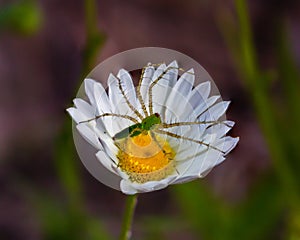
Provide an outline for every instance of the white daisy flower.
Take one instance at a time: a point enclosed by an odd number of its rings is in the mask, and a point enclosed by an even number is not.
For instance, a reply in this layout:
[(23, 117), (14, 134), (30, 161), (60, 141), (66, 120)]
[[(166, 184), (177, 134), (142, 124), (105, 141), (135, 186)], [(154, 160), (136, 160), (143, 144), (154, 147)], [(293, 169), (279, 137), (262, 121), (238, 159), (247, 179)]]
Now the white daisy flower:
[(131, 194), (154, 191), (164, 188), (171, 184), (177, 184), (203, 177), (215, 166), (224, 161), (225, 157), (236, 145), (239, 139), (225, 135), (233, 127), (234, 122), (226, 120), (220, 120), (229, 105), (228, 101), (217, 101), (220, 96), (210, 96), (210, 82), (204, 82), (194, 87), (195, 74), (192, 68), (181, 75), (176, 60), (167, 66), (163, 64), (157, 65), (150, 64), (143, 69), (137, 88), (135, 88), (130, 74), (124, 69), (119, 70), (117, 76), (110, 74), (108, 81), (108, 91), (105, 90), (102, 84), (91, 79), (85, 79), (85, 91), (89, 101), (78, 98), (74, 99), (74, 106), (67, 110), (76, 123), (76, 128), (89, 143), (98, 150), (96, 156), (103, 166), (119, 178), (121, 191), (126, 194)]

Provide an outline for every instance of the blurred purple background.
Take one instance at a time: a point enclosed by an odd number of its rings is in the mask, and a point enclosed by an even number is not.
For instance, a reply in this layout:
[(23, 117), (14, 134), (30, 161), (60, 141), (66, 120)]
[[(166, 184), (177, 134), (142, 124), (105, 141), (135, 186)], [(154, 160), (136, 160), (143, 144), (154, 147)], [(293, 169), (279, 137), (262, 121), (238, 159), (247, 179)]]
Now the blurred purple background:
[[(0, 98), (0, 185), (1, 189), (0, 200), (0, 234), (6, 239), (41, 239), (40, 224), (27, 193), (36, 188), (60, 196), (63, 202), (64, 196), (53, 162), (53, 154), (54, 142), (66, 118), (71, 121), (64, 110), (71, 105), (81, 79), (83, 51), (86, 39), (83, 1), (72, 1), (42, 0), (37, 2), (43, 18), (39, 29), (33, 34), (25, 35), (9, 30), (0, 30), (0, 79), (1, 83)], [(219, 22), (220, 16), (226, 17), (226, 11), (232, 11), (233, 5), (232, 1), (179, 1), (163, 0), (159, 1), (139, 0), (126, 1), (115, 0), (111, 1), (98, 1), (98, 26), (107, 38), (97, 57), (97, 64), (108, 57), (125, 50), (139, 47), (154, 46), (174, 49), (195, 59), (209, 72), (219, 89), (223, 99), (232, 101), (226, 117), (237, 122), (230, 135), (241, 137), (239, 145), (228, 157), (226, 161), (214, 169), (205, 180), (209, 183), (217, 194), (230, 201), (235, 202), (245, 198), (251, 184), (270, 167), (269, 155), (243, 83), (238, 79), (232, 59), (221, 34), (220, 28), (227, 28)], [(284, 17), (288, 23), (292, 46), (299, 66), (300, 58), (300, 1), (266, 1), (249, 1), (251, 17), (261, 64), (268, 69), (277, 65), (273, 60), (273, 52), (277, 45), (273, 40), (273, 29), (268, 26), (279, 17)], [(84, 196), (88, 209), (98, 217), (107, 220), (106, 225), (111, 232), (116, 231), (122, 213), (123, 195), (99, 183), (87, 172), (78, 159), (73, 159), (78, 163), (84, 186)], [(168, 190), (141, 195), (137, 212), (144, 215), (164, 212), (170, 214), (176, 212), (176, 207), (169, 198)], [(0, 1), (0, 8), (9, 3), (11, 1)]]

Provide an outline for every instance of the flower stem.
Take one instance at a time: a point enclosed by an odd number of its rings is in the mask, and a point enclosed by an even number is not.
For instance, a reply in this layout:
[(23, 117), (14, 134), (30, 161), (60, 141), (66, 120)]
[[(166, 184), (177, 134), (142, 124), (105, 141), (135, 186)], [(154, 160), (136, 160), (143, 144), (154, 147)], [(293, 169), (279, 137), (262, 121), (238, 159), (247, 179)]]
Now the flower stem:
[(126, 201), (125, 212), (123, 217), (123, 221), (122, 225), (121, 232), (119, 240), (126, 240), (130, 239), (131, 235), (131, 227), (133, 219), (135, 209), (137, 202), (137, 195), (128, 195)]

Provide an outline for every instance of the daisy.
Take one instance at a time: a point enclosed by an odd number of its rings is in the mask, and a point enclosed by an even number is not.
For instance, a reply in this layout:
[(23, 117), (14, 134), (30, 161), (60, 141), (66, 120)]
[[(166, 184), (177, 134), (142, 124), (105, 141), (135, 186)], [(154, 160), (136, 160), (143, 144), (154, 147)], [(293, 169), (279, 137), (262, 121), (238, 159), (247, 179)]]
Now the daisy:
[(105, 90), (102, 84), (91, 79), (85, 79), (84, 85), (88, 101), (78, 98), (74, 99), (74, 106), (67, 110), (76, 123), (76, 127), (80, 134), (93, 146), (97, 149), (96, 157), (106, 169), (120, 178), (120, 190), (126, 194), (133, 194), (158, 190), (166, 187), (171, 184), (181, 183), (204, 177), (212, 168), (225, 160), (225, 156), (235, 147), (239, 139), (225, 135), (233, 126), (235, 122), (222, 119), (230, 102), (218, 100), (221, 96), (210, 96), (210, 82), (204, 82), (194, 87), (195, 76), (193, 68), (187, 71), (179, 68), (177, 62), (175, 61), (168, 65), (162, 64), (149, 64), (143, 68), (137, 88), (133, 84), (131, 75), (124, 69), (119, 70), (117, 76), (110, 74), (108, 78), (108, 91)]

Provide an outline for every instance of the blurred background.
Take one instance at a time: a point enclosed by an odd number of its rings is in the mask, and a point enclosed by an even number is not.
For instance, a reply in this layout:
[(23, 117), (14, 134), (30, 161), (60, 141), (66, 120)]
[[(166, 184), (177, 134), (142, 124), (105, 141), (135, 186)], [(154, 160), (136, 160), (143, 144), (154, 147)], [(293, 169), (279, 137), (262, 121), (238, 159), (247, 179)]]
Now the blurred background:
[(300, 49), (300, 2), (295, 0), (280, 1), (206, 0), (196, 1), (162, 0), (158, 1), (142, 0), (121, 1), (69, 0), (14, 1), (2, 0), (0, 4), (0, 232), (0, 239), (17, 240), (22, 239), (116, 239), (119, 233), (125, 201), (124, 195), (97, 182), (82, 165), (76, 153), (72, 138), (71, 119), (64, 111), (70, 106), (80, 84), (90, 70), (107, 57), (131, 48), (153, 46), (174, 49), (195, 59), (211, 74), (224, 99), (232, 101), (226, 117), (237, 124), (230, 134), (241, 138), (238, 146), (221, 165), (216, 167), (206, 178), (186, 184), (168, 187), (164, 190), (140, 195), (133, 226), (133, 239), (226, 239), (300, 239), (300, 154), (299, 150), (300, 128), (300, 84), (299, 79)]

